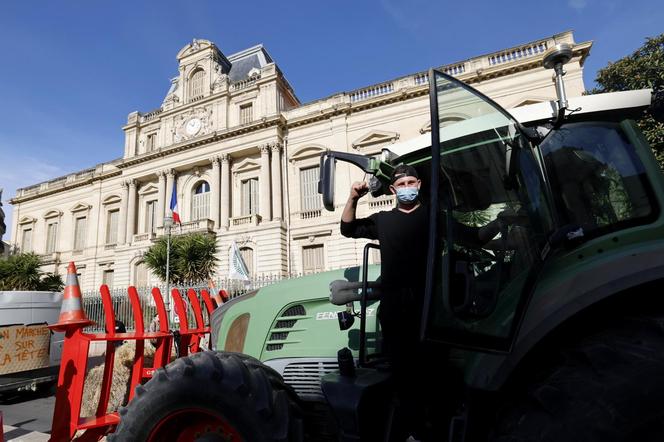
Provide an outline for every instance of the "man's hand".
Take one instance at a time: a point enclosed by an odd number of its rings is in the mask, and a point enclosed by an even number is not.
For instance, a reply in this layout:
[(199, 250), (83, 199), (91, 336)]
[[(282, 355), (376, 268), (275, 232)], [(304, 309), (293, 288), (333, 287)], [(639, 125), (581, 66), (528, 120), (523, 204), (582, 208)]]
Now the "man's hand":
[(355, 201), (359, 199), (368, 193), (369, 189), (367, 182), (354, 182), (351, 187), (349, 196), (349, 200)]

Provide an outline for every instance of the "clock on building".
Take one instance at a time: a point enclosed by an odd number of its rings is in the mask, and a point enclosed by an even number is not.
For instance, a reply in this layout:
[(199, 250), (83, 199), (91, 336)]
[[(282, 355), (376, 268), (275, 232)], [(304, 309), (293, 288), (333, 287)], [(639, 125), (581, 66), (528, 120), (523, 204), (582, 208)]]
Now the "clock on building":
[(189, 136), (193, 136), (197, 134), (200, 130), (202, 126), (202, 121), (198, 118), (195, 117), (188, 120), (185, 126), (185, 131)]

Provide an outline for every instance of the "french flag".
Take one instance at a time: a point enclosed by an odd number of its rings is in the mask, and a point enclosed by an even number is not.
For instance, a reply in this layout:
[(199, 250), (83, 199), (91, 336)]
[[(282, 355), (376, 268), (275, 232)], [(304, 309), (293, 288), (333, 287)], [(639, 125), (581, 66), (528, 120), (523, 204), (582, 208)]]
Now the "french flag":
[(170, 208), (174, 222), (178, 224), (181, 224), (180, 218), (178, 213), (177, 196), (176, 188), (176, 184), (177, 183), (173, 182), (172, 195), (171, 194)]

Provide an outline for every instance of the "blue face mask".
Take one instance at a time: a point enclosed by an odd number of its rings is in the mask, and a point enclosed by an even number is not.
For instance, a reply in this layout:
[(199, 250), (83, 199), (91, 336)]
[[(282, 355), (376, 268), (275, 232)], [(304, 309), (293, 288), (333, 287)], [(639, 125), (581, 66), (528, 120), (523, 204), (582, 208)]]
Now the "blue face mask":
[(419, 190), (417, 187), (403, 187), (396, 189), (396, 194), (397, 198), (400, 203), (409, 204), (413, 203), (417, 198)]

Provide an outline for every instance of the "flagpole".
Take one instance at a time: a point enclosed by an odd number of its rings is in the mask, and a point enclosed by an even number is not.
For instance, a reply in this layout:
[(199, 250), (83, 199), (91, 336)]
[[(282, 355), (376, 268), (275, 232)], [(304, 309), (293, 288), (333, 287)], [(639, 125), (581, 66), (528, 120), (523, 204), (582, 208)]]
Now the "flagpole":
[(173, 218), (171, 215), (167, 215), (164, 219), (164, 226), (166, 230), (167, 237), (166, 264), (166, 284), (165, 307), (167, 316), (170, 320), (170, 280), (169, 276), (170, 266), (170, 246), (171, 228), (173, 224)]

